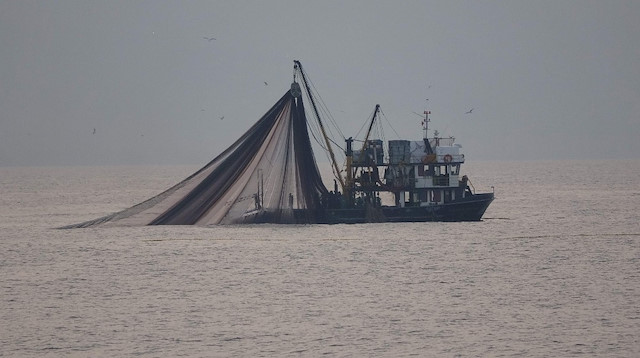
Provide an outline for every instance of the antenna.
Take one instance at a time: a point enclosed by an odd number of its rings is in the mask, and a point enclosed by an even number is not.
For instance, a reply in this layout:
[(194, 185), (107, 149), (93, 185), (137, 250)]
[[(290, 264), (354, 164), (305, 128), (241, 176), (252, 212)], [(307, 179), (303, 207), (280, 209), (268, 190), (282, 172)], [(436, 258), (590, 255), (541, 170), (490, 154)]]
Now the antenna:
[(431, 114), (431, 111), (426, 110), (423, 112), (425, 116), (422, 123), (424, 131), (424, 139), (428, 139), (428, 124), (430, 121), (429, 114)]

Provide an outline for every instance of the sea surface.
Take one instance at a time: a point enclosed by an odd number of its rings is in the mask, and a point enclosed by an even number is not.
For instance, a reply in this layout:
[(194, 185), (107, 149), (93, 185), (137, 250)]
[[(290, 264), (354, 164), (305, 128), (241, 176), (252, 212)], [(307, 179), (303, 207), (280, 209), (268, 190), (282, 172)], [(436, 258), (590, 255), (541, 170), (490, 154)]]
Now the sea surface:
[(166, 189), (195, 171), (198, 167), (0, 167), (0, 357), (8, 357), (410, 357), (636, 357), (640, 356), (640, 160), (602, 161), (474, 162), (462, 166), (478, 192), (495, 190), (496, 197), (481, 222), (338, 225), (261, 225), (206, 227), (174, 226), (102, 228), (62, 230), (54, 228), (91, 219), (132, 206)]

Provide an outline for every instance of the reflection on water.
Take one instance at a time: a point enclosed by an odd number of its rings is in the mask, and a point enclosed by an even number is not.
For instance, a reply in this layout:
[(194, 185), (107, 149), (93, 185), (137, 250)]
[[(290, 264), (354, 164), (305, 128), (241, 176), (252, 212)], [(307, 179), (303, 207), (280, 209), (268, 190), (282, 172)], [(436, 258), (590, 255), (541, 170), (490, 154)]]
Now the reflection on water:
[[(640, 231), (638, 161), (606, 162), (469, 163), (467, 170), (477, 189), (495, 186), (497, 197), (482, 222), (349, 225), (194, 227), (152, 227), (57, 230), (51, 228), (104, 215), (131, 206), (161, 191), (194, 171), (190, 167), (0, 168), (0, 275), (0, 355), (5, 356), (232, 356), (509, 356), (637, 356), (640, 352), (637, 336), (640, 331)], [(609, 165), (618, 175), (605, 181), (590, 174)]]

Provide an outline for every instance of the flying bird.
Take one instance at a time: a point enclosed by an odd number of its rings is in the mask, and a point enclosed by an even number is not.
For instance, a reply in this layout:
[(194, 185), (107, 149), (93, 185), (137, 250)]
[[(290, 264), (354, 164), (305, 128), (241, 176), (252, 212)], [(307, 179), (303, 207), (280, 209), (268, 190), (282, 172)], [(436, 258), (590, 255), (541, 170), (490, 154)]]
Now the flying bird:
[(93, 133), (95, 136), (96, 131), (95, 127), (94, 129), (93, 127)]
[(469, 111), (465, 112), (465, 114), (471, 114), (474, 108), (471, 108)]
[(220, 120), (222, 120), (224, 119), (224, 116), (222, 116), (218, 118), (220, 118)]
[(216, 40), (216, 38), (212, 37), (204, 37), (202, 38), (210, 42), (214, 40)]
[(266, 86), (269, 84), (265, 81), (264, 80), (264, 85)]

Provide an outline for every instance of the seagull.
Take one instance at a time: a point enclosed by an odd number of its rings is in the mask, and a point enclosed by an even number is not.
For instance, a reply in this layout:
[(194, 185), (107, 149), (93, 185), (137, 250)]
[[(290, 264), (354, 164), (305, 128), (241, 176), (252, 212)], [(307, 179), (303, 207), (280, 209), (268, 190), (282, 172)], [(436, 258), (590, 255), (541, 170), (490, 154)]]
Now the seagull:
[(214, 40), (216, 40), (216, 38), (212, 37), (204, 37), (202, 38), (210, 42)]
[(471, 108), (469, 111), (465, 112), (465, 114), (471, 114), (474, 108)]

